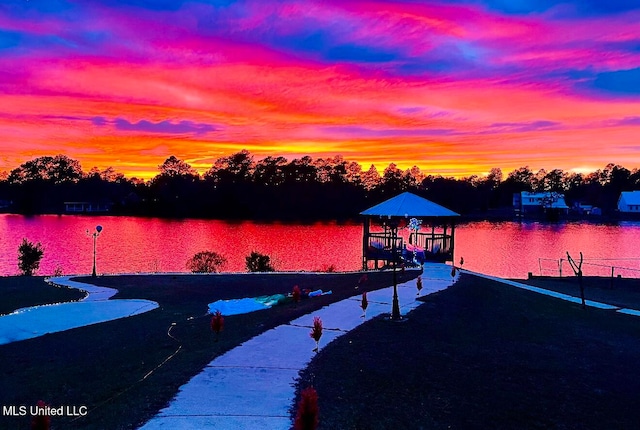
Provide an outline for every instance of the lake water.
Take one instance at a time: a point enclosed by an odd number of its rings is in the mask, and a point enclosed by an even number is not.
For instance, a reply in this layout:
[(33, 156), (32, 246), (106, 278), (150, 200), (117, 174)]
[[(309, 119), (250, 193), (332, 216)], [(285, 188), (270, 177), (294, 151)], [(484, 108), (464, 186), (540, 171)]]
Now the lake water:
[[(17, 274), (17, 249), (23, 237), (42, 244), (45, 251), (38, 274), (53, 274), (58, 267), (64, 274), (91, 273), (93, 257), (93, 240), (86, 231), (94, 232), (97, 225), (104, 227), (97, 241), (97, 273), (122, 273), (168, 271), (185, 272), (187, 260), (195, 253), (204, 250), (214, 250), (228, 259), (224, 271), (245, 271), (245, 258), (253, 250), (270, 255), (277, 269), (315, 271), (333, 266), (336, 270), (358, 270), (361, 266), (362, 226), (356, 223), (340, 224), (333, 222), (310, 224), (235, 222), (208, 220), (169, 220), (152, 218), (63, 216), (51, 215), (29, 217), (6, 214), (0, 216), (0, 276)], [(640, 277), (640, 223), (624, 222), (614, 225), (583, 223), (554, 224), (506, 222), (470, 222), (456, 227), (456, 264), (463, 256), (465, 268), (497, 276), (523, 278), (531, 271), (535, 274), (558, 275), (560, 258), (564, 258), (562, 265), (563, 275), (573, 274), (566, 260), (566, 251), (576, 258), (582, 251), (586, 262), (583, 267), (585, 275), (610, 275), (612, 265), (616, 275)]]

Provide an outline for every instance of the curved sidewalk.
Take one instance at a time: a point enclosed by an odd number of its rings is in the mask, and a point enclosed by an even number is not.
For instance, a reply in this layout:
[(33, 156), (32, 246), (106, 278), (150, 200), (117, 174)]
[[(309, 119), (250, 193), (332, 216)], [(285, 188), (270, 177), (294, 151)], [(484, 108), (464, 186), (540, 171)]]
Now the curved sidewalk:
[[(358, 295), (332, 304), (255, 337), (215, 359), (201, 372), (180, 388), (179, 392), (170, 404), (141, 428), (145, 430), (158, 429), (197, 429), (208, 428), (231, 429), (290, 429), (292, 424), (289, 411), (295, 399), (295, 384), (300, 371), (305, 368), (314, 356), (315, 343), (309, 335), (315, 316), (321, 317), (323, 324), (323, 333), (320, 343), (320, 348), (362, 323), (361, 296)], [(421, 296), (442, 290), (453, 284), (459, 277), (451, 278), (451, 266), (440, 264), (426, 264), (422, 275), (423, 287)], [(367, 293), (369, 303), (366, 314), (368, 319), (391, 311), (393, 288), (389, 287)], [(416, 300), (417, 295), (416, 280), (397, 285), (401, 312), (404, 315), (423, 303)]]
[(70, 276), (51, 278), (46, 281), (52, 284), (70, 288), (76, 288), (87, 292), (88, 296), (77, 302), (69, 302), (23, 308), (7, 315), (0, 316), (0, 345), (33, 338), (48, 334), (131, 316), (146, 312), (158, 307), (158, 303), (149, 300), (137, 299), (109, 300), (118, 291), (111, 288), (101, 287), (70, 280)]

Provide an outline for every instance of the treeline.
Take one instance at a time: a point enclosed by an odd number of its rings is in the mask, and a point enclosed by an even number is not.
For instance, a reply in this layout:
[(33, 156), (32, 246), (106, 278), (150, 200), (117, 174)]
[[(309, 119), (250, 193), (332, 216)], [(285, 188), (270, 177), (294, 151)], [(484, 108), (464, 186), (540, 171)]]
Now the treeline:
[(89, 202), (107, 204), (113, 214), (171, 217), (192, 217), (234, 219), (343, 219), (356, 217), (359, 212), (403, 191), (412, 191), (462, 214), (486, 215), (490, 210), (511, 207), (513, 194), (522, 191), (552, 191), (564, 193), (568, 204), (579, 202), (599, 207), (605, 212), (614, 210), (621, 191), (640, 189), (640, 171), (612, 164), (589, 174), (566, 172), (558, 169), (533, 171), (525, 166), (504, 175), (499, 168), (493, 168), (487, 176), (472, 176), (460, 179), (430, 175), (416, 167), (404, 170), (391, 163), (380, 173), (373, 165), (365, 171), (358, 163), (346, 160), (341, 156), (315, 159), (309, 156), (289, 160), (283, 157), (267, 157), (257, 161), (248, 151), (244, 150), (229, 156), (220, 158), (202, 175), (184, 161), (172, 156), (166, 159), (153, 179), (145, 181), (127, 177), (111, 168), (83, 171), (78, 161), (63, 155), (39, 157), (26, 162), (9, 172), (0, 173), (0, 202), (12, 212), (27, 214), (64, 212), (64, 202)]

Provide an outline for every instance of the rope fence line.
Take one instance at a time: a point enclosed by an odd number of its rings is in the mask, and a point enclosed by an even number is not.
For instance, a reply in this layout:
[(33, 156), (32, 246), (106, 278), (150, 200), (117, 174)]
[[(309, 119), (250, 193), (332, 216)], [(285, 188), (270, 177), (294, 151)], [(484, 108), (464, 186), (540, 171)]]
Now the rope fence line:
[[(612, 270), (606, 275), (613, 278), (617, 275), (622, 276), (624, 272), (626, 277), (640, 277), (640, 268), (636, 267), (630, 267), (611, 264), (603, 264), (595, 263), (595, 261), (640, 261), (640, 258), (584, 258), (584, 265), (601, 268), (609, 268)], [(565, 257), (558, 259), (538, 257), (538, 263), (540, 276), (556, 276), (563, 277), (563, 263), (568, 261)], [(543, 262), (549, 262), (553, 262), (555, 267), (550, 267), (548, 263), (543, 268)], [(629, 272), (632, 272), (633, 276), (629, 276)], [(605, 276), (602, 274), (592, 276)], [(586, 273), (584, 274), (588, 276), (590, 274)]]
[[(91, 412), (103, 406), (109, 402), (122, 395), (146, 380), (150, 376), (163, 366), (174, 357), (182, 350), (182, 345), (179, 339), (178, 339), (171, 334), (171, 330), (178, 324), (174, 322), (168, 327), (167, 336), (175, 340), (179, 345), (177, 349), (160, 363), (138, 380), (132, 383), (128, 386), (122, 389), (107, 399), (100, 402), (92, 406), (89, 412)], [(69, 421), (72, 423), (86, 416), (77, 416)]]

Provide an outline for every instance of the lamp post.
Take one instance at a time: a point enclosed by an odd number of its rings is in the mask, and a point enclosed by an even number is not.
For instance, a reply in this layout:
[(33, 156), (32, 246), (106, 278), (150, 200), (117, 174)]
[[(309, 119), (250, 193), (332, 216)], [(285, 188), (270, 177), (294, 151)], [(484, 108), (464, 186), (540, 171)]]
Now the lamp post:
[(95, 232), (91, 233), (87, 230), (88, 235), (93, 237), (93, 264), (92, 277), (96, 277), (97, 276), (96, 265), (96, 250), (97, 238), (101, 232), (102, 231), (102, 227), (101, 225), (97, 225), (95, 229)]
[(392, 247), (393, 271), (393, 288), (394, 286), (392, 308), (391, 320), (396, 321), (402, 320), (401, 319), (398, 296), (397, 283), (396, 267), (397, 263), (397, 250), (396, 245), (397, 239), (398, 221), (390, 219), (388, 223), (391, 231)]

